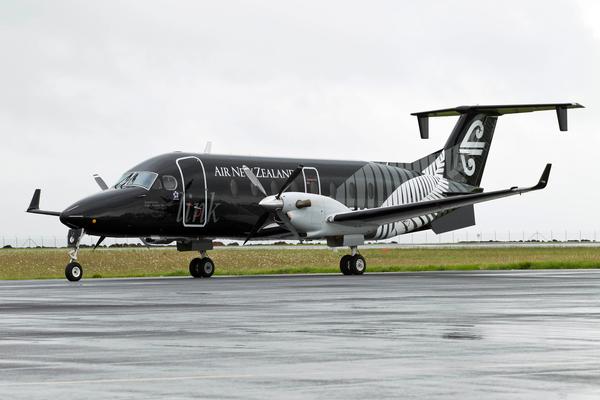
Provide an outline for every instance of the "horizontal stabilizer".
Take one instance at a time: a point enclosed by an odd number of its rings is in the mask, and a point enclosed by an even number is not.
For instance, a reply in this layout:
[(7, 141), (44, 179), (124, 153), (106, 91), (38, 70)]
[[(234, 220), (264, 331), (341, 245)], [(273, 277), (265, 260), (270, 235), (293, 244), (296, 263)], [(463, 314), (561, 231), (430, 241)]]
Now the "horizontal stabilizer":
[(559, 124), (559, 129), (566, 132), (568, 128), (567, 121), (567, 109), (578, 108), (583, 108), (583, 106), (577, 103), (549, 103), (547, 104), (530, 104), (508, 105), (484, 105), (462, 106), (451, 108), (429, 111), (412, 113), (411, 115), (418, 117), (418, 121), (421, 138), (426, 139), (429, 137), (429, 128), (428, 117), (435, 117), (457, 116), (469, 113), (481, 113), (494, 116), (499, 116), (507, 114), (531, 112), (552, 110), (556, 110)]

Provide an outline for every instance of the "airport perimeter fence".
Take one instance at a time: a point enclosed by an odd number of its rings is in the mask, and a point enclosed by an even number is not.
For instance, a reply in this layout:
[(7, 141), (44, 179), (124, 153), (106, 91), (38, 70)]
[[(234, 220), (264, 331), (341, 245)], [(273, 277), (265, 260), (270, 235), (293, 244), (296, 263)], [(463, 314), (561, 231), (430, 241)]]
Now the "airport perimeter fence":
[[(548, 244), (552, 243), (561, 244), (565, 243), (599, 245), (597, 231), (490, 231), (463, 230), (436, 235), (431, 231), (417, 232), (412, 234), (402, 235), (383, 242), (409, 245), (472, 244), (485, 243), (490, 244), (525, 243), (532, 244), (539, 243)], [(2, 248), (63, 248), (67, 246), (67, 238), (58, 236), (46, 236), (34, 235), (25, 237), (4, 235), (0, 237)], [(139, 239), (124, 239), (106, 238), (100, 247), (113, 247), (144, 246)], [(86, 235), (82, 240), (82, 247), (94, 246), (99, 237)], [(267, 241), (258, 241), (249, 244), (283, 244), (283, 242)], [(242, 242), (223, 240), (222, 245), (241, 245)], [(296, 242), (289, 241), (289, 245)]]

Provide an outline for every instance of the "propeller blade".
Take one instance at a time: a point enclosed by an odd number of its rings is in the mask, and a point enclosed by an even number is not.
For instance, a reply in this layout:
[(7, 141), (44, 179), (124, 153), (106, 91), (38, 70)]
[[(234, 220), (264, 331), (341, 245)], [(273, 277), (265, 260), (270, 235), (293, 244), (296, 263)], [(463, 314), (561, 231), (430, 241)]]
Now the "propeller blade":
[(280, 210), (277, 210), (276, 213), (278, 217), (283, 223), (288, 230), (294, 235), (297, 240), (301, 240), (300, 236), (298, 232), (294, 226), (292, 225), (290, 220), (287, 215)]
[(205, 146), (204, 153), (206, 154), (210, 154), (212, 149), (212, 142), (208, 140)]
[(101, 236), (93, 248), (93, 250), (97, 250), (95, 249), (104, 241), (106, 237), (105, 236)]
[(251, 170), (251, 169), (244, 165), (242, 167), (246, 175), (250, 180), (260, 191), (265, 197), (268, 196), (266, 191), (258, 179)]
[(267, 219), (268, 218), (270, 213), (266, 212), (266, 213), (262, 214), (252, 228), (249, 234), (243, 244), (244, 245), (257, 233), (264, 224)]
[(279, 192), (276, 196), (277, 199), (279, 199), (281, 195), (285, 192), (297, 177), (302, 173), (303, 169), (303, 165), (298, 165), (298, 166), (290, 175), (286, 181), (281, 187)]
[(103, 191), (108, 189), (108, 185), (105, 182), (98, 174), (94, 174), (93, 177), (94, 179), (98, 185)]

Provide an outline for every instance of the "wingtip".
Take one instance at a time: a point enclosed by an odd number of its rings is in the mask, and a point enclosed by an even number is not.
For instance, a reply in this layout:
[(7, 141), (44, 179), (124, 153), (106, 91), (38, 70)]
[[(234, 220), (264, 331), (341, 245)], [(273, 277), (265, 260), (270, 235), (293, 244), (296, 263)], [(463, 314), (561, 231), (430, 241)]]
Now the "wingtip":
[(546, 187), (548, 183), (552, 165), (551, 163), (546, 164), (546, 165), (544, 170), (537, 185), (534, 187), (537, 189), (542, 189)]
[(35, 189), (32, 199), (31, 199), (29, 207), (27, 208), (27, 212), (29, 212), (33, 210), (38, 210), (40, 201), (41, 189), (37, 188), (39, 189)]

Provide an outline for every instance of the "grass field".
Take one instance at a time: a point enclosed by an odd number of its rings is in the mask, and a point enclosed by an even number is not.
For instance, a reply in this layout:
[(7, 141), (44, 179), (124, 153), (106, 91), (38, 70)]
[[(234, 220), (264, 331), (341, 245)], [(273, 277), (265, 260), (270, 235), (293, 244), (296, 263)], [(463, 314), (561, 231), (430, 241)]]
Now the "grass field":
[[(491, 248), (450, 248), (366, 249), (361, 251), (368, 263), (367, 270), (373, 272), (444, 270), (512, 269), (593, 268), (600, 268), (600, 247), (563, 248), (559, 247), (535, 248), (531, 247)], [(218, 249), (210, 252), (210, 257), (216, 262), (216, 275), (237, 275), (295, 273), (339, 273), (339, 258), (346, 252), (321, 249), (270, 249), (250, 248), (246, 249)], [(95, 251), (81, 249), (79, 259), (84, 268), (85, 278), (149, 276), (188, 276), (188, 263), (197, 254), (190, 252), (180, 253), (173, 249), (141, 249), (99, 249)], [(28, 279), (63, 278), (65, 266), (68, 260), (66, 249), (0, 249), (0, 279)]]

